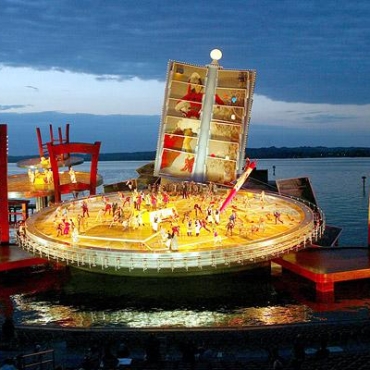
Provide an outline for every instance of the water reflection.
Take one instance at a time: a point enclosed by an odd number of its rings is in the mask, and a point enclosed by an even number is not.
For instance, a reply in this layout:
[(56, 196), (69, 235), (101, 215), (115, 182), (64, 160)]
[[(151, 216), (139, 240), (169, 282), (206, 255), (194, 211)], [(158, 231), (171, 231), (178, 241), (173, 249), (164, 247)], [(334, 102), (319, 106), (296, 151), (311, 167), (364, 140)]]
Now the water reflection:
[[(343, 320), (368, 318), (370, 310), (370, 279), (336, 284), (336, 301), (332, 304), (316, 304), (313, 284), (292, 274), (277, 278), (241, 274), (221, 277), (198, 277), (193, 280), (174, 280), (170, 281), (140, 280), (109, 277), (101, 275), (92, 275), (78, 271), (71, 271), (29, 276), (0, 277), (0, 315), (13, 314), (16, 323), (87, 327), (92, 326), (151, 327), (228, 326), (243, 326), (310, 322), (320, 320)], [(268, 170), (272, 178), (272, 166), (276, 167), (276, 179), (309, 176), (319, 203), (327, 215), (327, 223), (345, 228), (339, 245), (367, 245), (367, 233), (368, 197), (364, 196), (361, 176), (368, 173), (370, 158), (259, 160), (259, 168)], [(135, 169), (144, 163), (137, 162), (100, 162), (99, 168), (107, 184), (136, 176)], [(20, 173), (15, 164), (10, 164), (9, 173)]]
[(266, 271), (222, 275), (175, 279), (147, 279), (118, 277), (94, 274), (72, 269), (22, 276), (16, 274), (12, 279), (8, 274), (0, 276), (0, 316), (12, 314), (16, 324), (57, 326), (64, 327), (115, 327), (120, 328), (235, 327), (301, 323), (319, 321), (333, 321), (365, 318), (369, 316), (370, 298), (369, 281), (356, 281), (336, 284), (336, 302), (328, 304), (316, 303), (313, 284), (292, 274), (271, 275)]
[(274, 288), (270, 275), (265, 270), (218, 276), (207, 276), (182, 279), (144, 279), (120, 277), (93, 274), (73, 269), (65, 271), (63, 278), (63, 284), (55, 285), (46, 290), (25, 292), (13, 295), (13, 303), (16, 311), (15, 315), (20, 324), (28, 324), (90, 327), (95, 326), (144, 327), (207, 327), (260, 325), (308, 321), (312, 319), (312, 312), (308, 307), (297, 304), (287, 298), (285, 294), (278, 294)]

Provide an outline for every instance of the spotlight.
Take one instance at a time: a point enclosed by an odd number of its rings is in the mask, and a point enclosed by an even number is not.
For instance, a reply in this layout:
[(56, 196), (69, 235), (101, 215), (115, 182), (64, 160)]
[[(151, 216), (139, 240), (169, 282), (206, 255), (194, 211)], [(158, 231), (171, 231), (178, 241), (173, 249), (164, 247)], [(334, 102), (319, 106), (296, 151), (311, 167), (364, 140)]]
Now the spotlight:
[(213, 49), (210, 53), (210, 57), (212, 58), (212, 64), (216, 64), (217, 65), (219, 60), (222, 58), (222, 54), (221, 50), (217, 49)]

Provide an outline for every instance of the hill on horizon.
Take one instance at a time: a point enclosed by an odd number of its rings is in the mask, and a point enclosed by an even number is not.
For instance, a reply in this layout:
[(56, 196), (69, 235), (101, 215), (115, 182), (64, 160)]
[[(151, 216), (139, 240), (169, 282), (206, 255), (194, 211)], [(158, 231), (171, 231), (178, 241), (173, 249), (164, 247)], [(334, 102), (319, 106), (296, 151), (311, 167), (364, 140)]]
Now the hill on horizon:
[[(264, 159), (287, 158), (310, 158), (333, 157), (370, 157), (370, 148), (364, 147), (280, 147), (276, 147), (255, 148), (246, 148), (246, 156), (252, 158)], [(113, 161), (154, 160), (156, 155), (156, 151), (147, 151), (143, 152), (101, 153), (99, 159), (101, 161)], [(15, 163), (23, 159), (34, 157), (39, 157), (36, 153), (35, 155), (15, 156), (8, 156), (8, 163)]]

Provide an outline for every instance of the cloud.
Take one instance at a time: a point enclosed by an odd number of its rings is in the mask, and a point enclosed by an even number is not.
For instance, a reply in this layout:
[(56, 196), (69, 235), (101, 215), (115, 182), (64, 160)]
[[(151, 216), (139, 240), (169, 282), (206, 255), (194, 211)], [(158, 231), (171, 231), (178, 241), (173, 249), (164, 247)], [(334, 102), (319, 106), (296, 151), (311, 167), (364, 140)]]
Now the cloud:
[(25, 88), (31, 89), (37, 92), (40, 90), (36, 87), (32, 86), (25, 86)]
[[(92, 138), (90, 127), (103, 136), (109, 151), (119, 147), (118, 137), (125, 140), (124, 147), (130, 148), (137, 138), (140, 148), (156, 146), (157, 128), (141, 126), (149, 116), (159, 118), (163, 108), (164, 90), (168, 61), (173, 59), (198, 65), (205, 65), (210, 62), (209, 51), (217, 46), (224, 52), (220, 65), (226, 69), (257, 69), (257, 77), (249, 140), (259, 146), (267, 142), (277, 146), (302, 143), (309, 145), (319, 142), (323, 145), (359, 145), (369, 139), (368, 123), (370, 98), (370, 29), (367, 22), (370, 17), (370, 2), (363, 0), (354, 2), (335, 0), (302, 2), (286, 0), (265, 2), (257, 1), (234, 0), (231, 5), (219, 0), (214, 0), (211, 7), (208, 1), (164, 2), (145, 0), (138, 2), (123, 2), (119, 0), (100, 2), (66, 0), (52, 3), (48, 0), (3, 0), (0, 9), (2, 24), (2, 36), (0, 40), (0, 87), (6, 87), (6, 93), (0, 94), (0, 122), (10, 122), (13, 138), (16, 134), (14, 122), (33, 123), (33, 127), (58, 119), (76, 120), (76, 126)], [(26, 150), (17, 142), (13, 142), (12, 149), (19, 145), (19, 150)], [(125, 131), (115, 131), (115, 125), (125, 127)], [(142, 136), (137, 137), (133, 122)], [(138, 121), (125, 118), (138, 115)]]
[[(43, 133), (47, 137), (49, 124), (52, 123), (55, 129), (62, 127), (67, 123), (71, 123), (71, 140), (91, 142), (98, 140), (102, 141), (102, 153), (119, 152), (155, 151), (159, 132), (160, 115), (103, 115), (81, 114), (65, 114), (57, 112), (43, 112), (18, 114), (14, 113), (0, 113), (0, 122), (8, 123), (9, 143), (9, 155), (28, 155), (37, 153), (37, 146), (35, 128), (40, 127)], [(359, 125), (349, 120), (344, 123), (338, 120), (331, 124), (308, 124), (304, 122), (305, 114), (301, 111), (302, 120), (295, 123), (281, 120), (272, 124), (262, 120), (252, 111), (252, 117), (248, 134), (248, 147), (266, 147), (270, 146), (283, 147), (310, 146), (344, 147), (359, 146), (367, 147), (370, 140), (370, 131), (367, 125)]]
[[(0, 111), (15, 114), (6, 116), (0, 113), (0, 122), (9, 122), (15, 131), (14, 121), (34, 122), (33, 128), (45, 124), (61, 122), (75, 122), (77, 131), (86, 133), (81, 136), (81, 140), (98, 140), (101, 136), (106, 144), (107, 151), (122, 150), (120, 140), (123, 138), (129, 142), (123, 146), (127, 152), (135, 145), (141, 150), (155, 150), (158, 127), (164, 99), (164, 82), (153, 80), (141, 80), (136, 77), (130, 80), (123, 80), (118, 76), (105, 75), (101, 76), (55, 71), (42, 71), (25, 68), (17, 68), (3, 67), (0, 71), (0, 85), (8, 84), (7, 94), (1, 98)], [(266, 143), (277, 146), (290, 146), (294, 143), (301, 145), (314, 145), (320, 141), (320, 145), (329, 146), (333, 145), (352, 146), (365, 145), (364, 141), (368, 136), (368, 120), (370, 116), (370, 104), (339, 104), (292, 102), (277, 100), (255, 93), (251, 115), (251, 129), (248, 140), (257, 146)], [(154, 126), (144, 129), (145, 117), (156, 117)], [(17, 89), (26, 82), (31, 86), (38, 86), (38, 93), (34, 94), (34, 89)], [(41, 117), (38, 122), (30, 118), (35, 116)], [(21, 145), (20, 150), (26, 149)], [(86, 128), (93, 126), (93, 130)], [(133, 128), (127, 127), (136, 124)], [(93, 133), (98, 135), (92, 138)], [(23, 132), (18, 126), (19, 132)], [(125, 131), (121, 132), (123, 126)]]
[(310, 128), (317, 127), (321, 128), (324, 126), (331, 128), (345, 127), (350, 125), (352, 128), (365, 129), (368, 127), (368, 122), (370, 115), (370, 104), (361, 105), (349, 104), (311, 104), (299, 102), (294, 103), (281, 101), (275, 101), (267, 97), (255, 94), (252, 110), (252, 121), (258, 124), (266, 124), (270, 126), (291, 127), (300, 127), (309, 125)]
[(219, 0), (211, 2), (190, 0), (186, 2), (160, 2), (156, 1), (126, 2), (112, 0), (108, 2), (68, 1), (53, 3), (46, 0), (22, 1), (4, 0), (0, 9), (2, 24), (2, 37), (0, 41), (0, 59), (6, 66), (27, 67), (40, 70), (61, 70), (100, 76), (118, 76), (122, 79), (159, 80), (165, 80), (165, 67), (169, 58), (202, 65), (209, 63), (209, 51), (215, 47), (222, 48), (224, 55), (221, 63), (225, 68), (258, 69), (258, 88), (261, 95), (292, 102), (329, 103), (369, 103), (370, 70), (369, 47), (370, 30), (368, 26), (370, 15), (370, 4), (364, 0), (350, 2), (342, 0), (314, 1), (308, 2), (276, 1), (264, 2), (236, 0), (230, 6)]
[(0, 105), (0, 111), (9, 111), (9, 110), (11, 111), (21, 109), (27, 106), (23, 105)]
[[(84, 113), (104, 115), (121, 114), (134, 114), (143, 115), (160, 114), (162, 108), (164, 93), (164, 83), (156, 80), (142, 80), (136, 77), (129, 80), (122, 80), (120, 76), (111, 76), (105, 75), (99, 76), (66, 71), (46, 70), (42, 71), (29, 68), (15, 68), (3, 66), (0, 70), (0, 86), (7, 86), (7, 94), (1, 97), (0, 103), (12, 112), (21, 113), (41, 112), (50, 110), (65, 113)], [(26, 89), (19, 89), (27, 82)], [(39, 94), (34, 94), (35, 90)]]
[(40, 113), (29, 113), (25, 114), (5, 113), (0, 114), (0, 122), (8, 124), (9, 148), (9, 155), (36, 155), (38, 152), (36, 133), (36, 127), (40, 128), (44, 142), (49, 139), (49, 125), (52, 124), (56, 133), (59, 126), (64, 130), (65, 124), (70, 122), (70, 137), (71, 141), (89, 142), (102, 141), (102, 147), (101, 151), (106, 153), (113, 152), (122, 152), (155, 151), (156, 149), (159, 128), (160, 116), (115, 115), (106, 116), (86, 114), (64, 114), (56, 112), (44, 112)]

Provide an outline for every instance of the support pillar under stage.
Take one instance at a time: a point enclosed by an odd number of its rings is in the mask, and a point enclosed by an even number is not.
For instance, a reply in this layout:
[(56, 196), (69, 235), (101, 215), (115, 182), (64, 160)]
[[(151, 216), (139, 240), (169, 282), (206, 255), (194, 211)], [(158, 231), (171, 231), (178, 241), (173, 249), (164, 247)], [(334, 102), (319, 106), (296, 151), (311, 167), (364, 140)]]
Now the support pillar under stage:
[(316, 282), (316, 301), (320, 303), (333, 303), (334, 301), (335, 295), (334, 288), (334, 284), (333, 280), (328, 282)]
[(0, 244), (9, 244), (9, 232), (8, 209), (8, 186), (7, 182), (8, 172), (7, 165), (8, 167), (8, 147), (7, 128), (7, 124), (0, 124)]
[(369, 194), (368, 209), (368, 246), (370, 249), (370, 196)]

